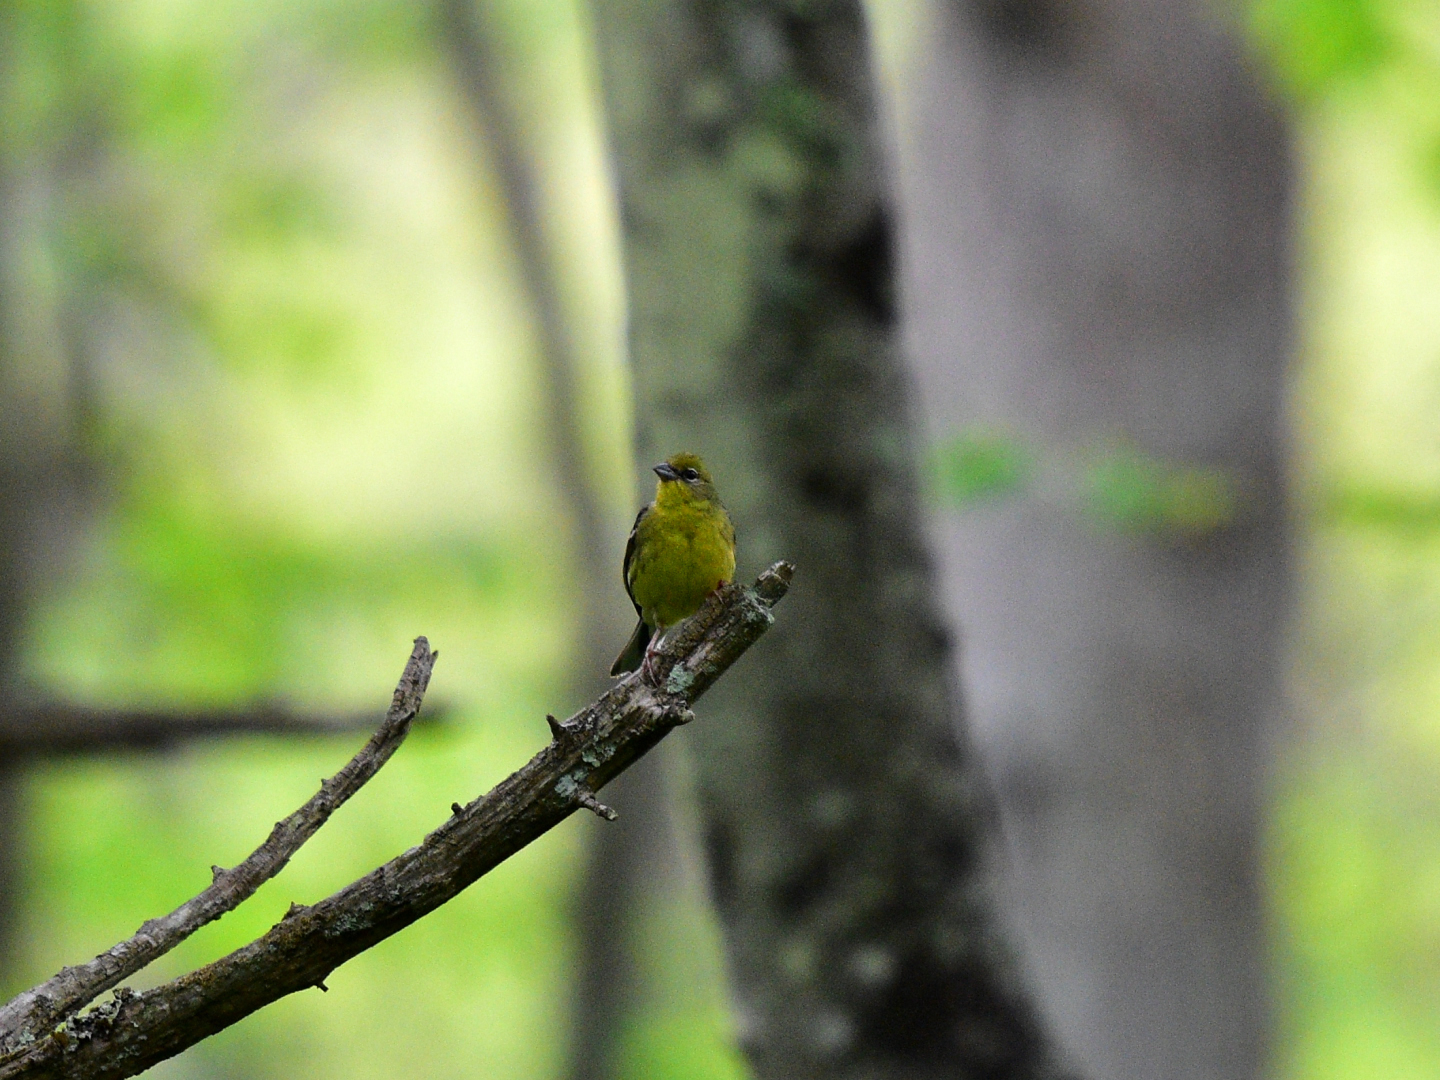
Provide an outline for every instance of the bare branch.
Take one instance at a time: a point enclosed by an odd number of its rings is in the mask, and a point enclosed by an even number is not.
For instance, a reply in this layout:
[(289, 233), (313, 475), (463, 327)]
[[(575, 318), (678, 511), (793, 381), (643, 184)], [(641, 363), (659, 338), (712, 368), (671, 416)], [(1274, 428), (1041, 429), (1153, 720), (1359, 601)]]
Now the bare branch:
[(295, 907), (263, 937), (210, 965), (142, 994), (117, 989), (115, 999), (56, 1028), (27, 1028), (24, 1043), (0, 1061), (0, 1080), (54, 1078), (113, 1080), (134, 1075), (290, 993), (320, 985), (336, 967), (453, 898), (482, 875), (562, 821), (690, 715), (689, 707), (772, 624), (771, 606), (786, 593), (793, 568), (778, 562), (749, 589), (726, 585), (659, 648), (653, 662), (654, 682), (635, 672), (554, 730), (551, 742), (526, 765), (483, 797), (460, 809), (415, 847), (312, 907)]
[(383, 723), (363, 748), (335, 775), (321, 783), (320, 790), (305, 805), (275, 825), (267, 840), (240, 864), (229, 870), (212, 866), (213, 881), (205, 890), (166, 916), (149, 920), (131, 937), (84, 964), (65, 968), (47, 981), (17, 996), (0, 1010), (0, 1046), (10, 1050), (77, 1012), (103, 993), (179, 944), (201, 927), (231, 911), (283, 868), (294, 854), (328, 820), (332, 813), (376, 774), (403, 742), (418, 712), (438, 654), (430, 650), (424, 636), (417, 638)]
[[(0, 705), (0, 760), (10, 762), (19, 758), (129, 750), (162, 750), (193, 741), (232, 735), (257, 734), (293, 736), (334, 734), (374, 729), (382, 719), (377, 712), (360, 712), (326, 715), (295, 712), (281, 703), (268, 702), (249, 707), (191, 710), (137, 709), (93, 707), (56, 702), (16, 702)], [(435, 716), (433, 704), (426, 716)]]

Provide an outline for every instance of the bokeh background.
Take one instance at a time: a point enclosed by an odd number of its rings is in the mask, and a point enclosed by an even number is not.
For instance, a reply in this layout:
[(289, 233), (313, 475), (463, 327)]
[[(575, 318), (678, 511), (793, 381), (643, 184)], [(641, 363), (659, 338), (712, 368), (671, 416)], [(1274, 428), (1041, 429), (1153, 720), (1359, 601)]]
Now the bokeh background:
[[(430, 695), (447, 708), (259, 896), (158, 963), (141, 984), (171, 977), (251, 939), (295, 901), (315, 900), (385, 860), (525, 760), (546, 738), (543, 716), (576, 704), (588, 618), (578, 583), (591, 580), (574, 519), (577, 478), (618, 551), (644, 482), (633, 462), (620, 244), (588, 9), (568, 0), (483, 0), (481, 26), (534, 188), (558, 303), (574, 329), (575, 431), (561, 439), (502, 163), (460, 93), (445, 24), (426, 6), (380, 0), (14, 0), (0, 8), (0, 226), (4, 239), (0, 444), (10, 491), (25, 491), (33, 543), (6, 553), (22, 565), (16, 692), (95, 707), (163, 706), (177, 714), (274, 702), (317, 716), (380, 708), (416, 635), (425, 632), (442, 654)], [(1294, 246), (1298, 340), (1289, 401), (1291, 507), (1300, 568), (1289, 633), (1290, 722), (1277, 741), (1265, 826), (1276, 1076), (1304, 1080), (1440, 1076), (1440, 218), (1440, 7), (1426, 0), (1260, 0), (1224, 8), (1295, 127), (1299, 193)], [(328, 991), (288, 998), (153, 1072), (164, 1077), (555, 1077), (565, 1070), (576, 948), (575, 892), (593, 822), (571, 820), (442, 910), (334, 973)], [(7, 995), (112, 943), (208, 883), (211, 863), (233, 864), (349, 754), (359, 736), (243, 736), (150, 752), (39, 755), (11, 764), (7, 876), (15, 893), (0, 968)], [(649, 1080), (743, 1078), (701, 866), (681, 858), (634, 936), (640, 993), (619, 1043), (622, 1075)], [(881, 86), (904, 87), (921, 20), (909, 0), (875, 0)], [(626, 613), (617, 571), (599, 602)], [(937, 485), (933, 514), (967, 512)]]

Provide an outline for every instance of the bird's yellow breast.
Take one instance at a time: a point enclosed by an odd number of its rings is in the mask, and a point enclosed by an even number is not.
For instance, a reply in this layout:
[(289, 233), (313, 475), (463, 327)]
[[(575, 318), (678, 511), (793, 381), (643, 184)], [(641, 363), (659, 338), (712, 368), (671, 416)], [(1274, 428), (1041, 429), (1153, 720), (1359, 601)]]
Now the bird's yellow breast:
[(655, 628), (666, 628), (691, 615), (718, 586), (731, 580), (735, 569), (734, 532), (724, 507), (717, 502), (679, 497), (667, 498), (664, 490), (637, 525), (634, 554), (629, 573), (630, 590), (647, 624)]

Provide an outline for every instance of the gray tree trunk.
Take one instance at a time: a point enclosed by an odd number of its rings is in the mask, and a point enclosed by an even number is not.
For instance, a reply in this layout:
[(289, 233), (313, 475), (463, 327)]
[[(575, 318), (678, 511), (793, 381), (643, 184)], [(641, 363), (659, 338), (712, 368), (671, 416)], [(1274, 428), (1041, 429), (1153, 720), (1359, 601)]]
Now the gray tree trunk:
[(1248, 1080), (1263, 1071), (1267, 1016), (1258, 853), (1266, 767), (1280, 695), (1281, 638), (1290, 570), (1284, 519), (1282, 407), (1290, 331), (1287, 252), (1291, 174), (1287, 129), (1245, 62), (1241, 45), (1208, 5), (1167, 0), (975, 0), (936, 7), (923, 53), (895, 83), (903, 156), (903, 279), (912, 354), (932, 439), (963, 437), (952, 464), (969, 454), (971, 494), (998, 468), (1012, 472), (1009, 494), (941, 516), (936, 525), (948, 612), (965, 633), (964, 672), (977, 739), (998, 787), (1013, 862), (1007, 890), (1048, 1015), (1091, 1075), (1109, 1080)]
[(993, 912), (984, 858), (987, 802), (975, 761), (957, 734), (950, 638), (934, 602), (936, 582), (923, 544), (905, 375), (899, 362), (890, 257), (890, 214), (884, 190), (865, 28), (860, 3), (743, 3), (726, 0), (601, 0), (596, 21), (623, 208), (641, 463), (685, 447), (707, 456), (739, 527), (741, 575), (781, 554), (800, 565), (785, 620), (705, 705), (703, 722), (682, 733), (695, 756), (713, 890), (724, 927), (744, 1049), (760, 1078), (1041, 1077), (1057, 1074)]

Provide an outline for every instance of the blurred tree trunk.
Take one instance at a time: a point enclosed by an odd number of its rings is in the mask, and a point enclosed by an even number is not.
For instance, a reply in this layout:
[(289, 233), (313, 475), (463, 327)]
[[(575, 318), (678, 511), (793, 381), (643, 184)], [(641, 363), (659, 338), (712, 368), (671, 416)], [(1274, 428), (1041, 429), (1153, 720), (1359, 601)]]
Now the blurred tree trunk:
[(964, 670), (978, 742), (999, 790), (1013, 864), (1006, 892), (1057, 1031), (1093, 1076), (1123, 1080), (1247, 1080), (1263, 1071), (1267, 1023), (1259, 846), (1266, 768), (1279, 705), (1283, 624), (1290, 571), (1283, 500), (1283, 400), (1290, 331), (1287, 252), (1291, 174), (1287, 130), (1215, 7), (1157, 0), (968, 0), (934, 7), (920, 55), (896, 82), (903, 155), (903, 278), (910, 338), (931, 438), (951, 441), (945, 459), (953, 495), (990, 496), (936, 522), (949, 611), (965, 634)]
[[(0, 253), (0, 705), (16, 694), (19, 637), (31, 588), (37, 543), (56, 509), (63, 479), (61, 455), (63, 444), (52, 427), (56, 418), (44, 376), (26, 347), (26, 314), (34, 314), (19, 271), (20, 250), (25, 241), (26, 224), (21, 211), (21, 182), (13, 148), (6, 139), (0, 143)], [(10, 959), (19, 884), (20, 809), (18, 803), (20, 776), (16, 761), (0, 761), (0, 979), (10, 974)], [(0, 85), (5, 84), (13, 58), (8, 9), (0, 8)]]
[(534, 319), (542, 387), (542, 419), (552, 457), (550, 473), (572, 533), (581, 629), (574, 694), (577, 705), (605, 687), (611, 646), (625, 620), (613, 616), (603, 584), (613, 578), (624, 542), (614, 534), (596, 490), (582, 429), (580, 371), (583, 360), (556, 276), (539, 166), (527, 139), (517, 104), (506, 91), (506, 58), (491, 3), (481, 0), (439, 0), (439, 29), (481, 155), (495, 175), (503, 197), (522, 284)]
[(984, 859), (987, 803), (974, 759), (957, 736), (950, 642), (933, 601), (935, 583), (922, 540), (906, 381), (898, 359), (890, 257), (890, 215), (884, 193), (863, 14), (854, 0), (803, 5), (702, 0), (600, 0), (596, 20), (622, 199), (641, 463), (685, 447), (707, 456), (738, 524), (743, 573), (781, 554), (799, 563), (789, 616), (706, 704), (703, 722), (681, 733), (695, 754), (713, 891), (725, 929), (743, 1047), (760, 1077), (1038, 1077), (1058, 1074), (995, 920)]
[[(509, 58), (494, 0), (438, 0), (438, 28), (475, 136), (479, 155), (499, 180), (523, 283), (535, 322), (541, 375), (543, 420), (553, 455), (550, 471), (572, 531), (579, 629), (570, 676), (568, 711), (600, 693), (609, 682), (607, 671), (634, 624), (621, 591), (621, 565), (628, 521), (618, 520), (597, 495), (582, 430), (580, 369), (584, 361), (558, 284), (539, 165), (525, 129), (513, 84), (525, 75)], [(586, 854), (574, 911), (577, 935), (569, 1080), (601, 1080), (614, 1074), (619, 1040), (641, 992), (635, 962), (637, 922), (647, 891), (672, 878), (673, 844), (662, 769), (667, 753), (650, 754), (614, 782), (606, 797), (623, 811), (615, 823), (585, 820)]]

